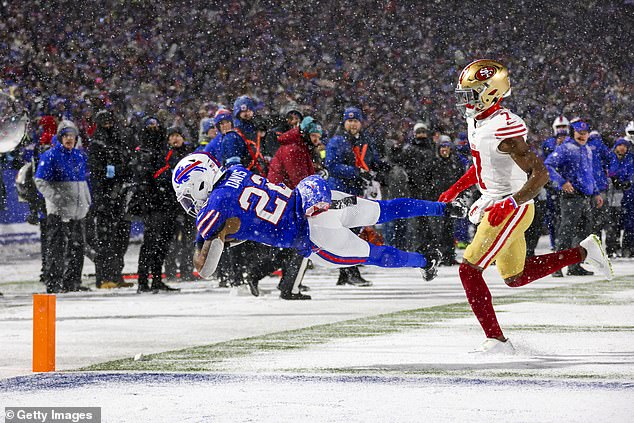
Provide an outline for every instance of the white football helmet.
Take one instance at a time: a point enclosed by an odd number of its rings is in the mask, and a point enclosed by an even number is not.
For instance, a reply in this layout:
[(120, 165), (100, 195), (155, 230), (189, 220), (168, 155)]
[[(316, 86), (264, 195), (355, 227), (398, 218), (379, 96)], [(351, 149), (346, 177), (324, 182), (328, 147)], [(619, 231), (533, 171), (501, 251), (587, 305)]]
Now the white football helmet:
[(568, 134), (569, 130), (569, 127), (570, 123), (566, 117), (562, 115), (559, 115), (554, 121), (552, 125), (553, 130), (553, 134), (556, 136), (562, 134)]
[(629, 140), (630, 142), (634, 142), (634, 119), (633, 121), (629, 121), (625, 129), (625, 138)]
[(220, 164), (217, 159), (210, 154), (205, 152), (196, 152), (187, 156), (180, 161), (175, 168), (172, 177), (172, 184), (178, 200), (181, 205), (189, 215), (196, 217), (198, 213), (204, 206), (207, 201), (215, 183), (223, 176), (225, 170)]

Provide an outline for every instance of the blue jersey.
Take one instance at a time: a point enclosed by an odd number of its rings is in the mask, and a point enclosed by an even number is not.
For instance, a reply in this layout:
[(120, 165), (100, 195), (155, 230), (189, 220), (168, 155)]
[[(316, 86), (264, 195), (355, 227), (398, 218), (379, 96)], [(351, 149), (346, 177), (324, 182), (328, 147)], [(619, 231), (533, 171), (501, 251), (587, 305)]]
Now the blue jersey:
[(275, 185), (264, 178), (251, 172), (239, 164), (229, 168), (223, 177), (215, 186), (207, 202), (197, 215), (198, 241), (213, 239), (223, 227), (228, 218), (238, 218), (240, 222), (240, 230), (230, 238), (241, 240), (249, 240), (277, 247), (295, 248), (305, 255), (309, 254), (310, 247), (308, 224), (302, 208), (302, 201), (297, 191), (282, 185)]

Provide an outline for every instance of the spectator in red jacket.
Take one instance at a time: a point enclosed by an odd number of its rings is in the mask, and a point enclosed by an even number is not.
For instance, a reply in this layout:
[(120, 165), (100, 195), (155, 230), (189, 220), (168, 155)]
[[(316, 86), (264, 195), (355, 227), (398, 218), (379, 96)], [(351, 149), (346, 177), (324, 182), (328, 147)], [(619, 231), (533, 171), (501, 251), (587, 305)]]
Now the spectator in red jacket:
[[(283, 183), (290, 188), (294, 188), (303, 178), (315, 174), (315, 167), (314, 160), (319, 160), (319, 149), (321, 145), (322, 127), (311, 117), (305, 117), (299, 127), (293, 128), (279, 136), (278, 140), (281, 145), (275, 154), (270, 164), (267, 179), (276, 184)], [(282, 267), (282, 277), (278, 286), (281, 292), (280, 298), (288, 300), (307, 300), (311, 297), (300, 292), (309, 288), (301, 284), (307, 264), (305, 259), (290, 249), (276, 249), (271, 252), (272, 263)]]
[(293, 128), (279, 136), (278, 140), (281, 145), (271, 161), (267, 179), (274, 183), (283, 183), (290, 188), (294, 188), (303, 178), (316, 173), (315, 161), (319, 161), (319, 150), (321, 146), (321, 137), (323, 133), (321, 125), (315, 121), (312, 117), (308, 116), (302, 120), (300, 126)]

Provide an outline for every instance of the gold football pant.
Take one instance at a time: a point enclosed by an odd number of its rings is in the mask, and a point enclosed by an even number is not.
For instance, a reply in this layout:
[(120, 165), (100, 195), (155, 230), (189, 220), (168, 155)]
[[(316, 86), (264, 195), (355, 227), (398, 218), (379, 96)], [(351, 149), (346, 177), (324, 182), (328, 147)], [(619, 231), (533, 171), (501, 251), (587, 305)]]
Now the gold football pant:
[(491, 263), (496, 262), (497, 270), (504, 279), (518, 274), (523, 271), (526, 258), (526, 244), (524, 234), (533, 221), (535, 211), (534, 203), (520, 205), (505, 221), (494, 227), (489, 224), (487, 212), (478, 226), (473, 242), (467, 247), (463, 258), (470, 263), (483, 269), (487, 268)]

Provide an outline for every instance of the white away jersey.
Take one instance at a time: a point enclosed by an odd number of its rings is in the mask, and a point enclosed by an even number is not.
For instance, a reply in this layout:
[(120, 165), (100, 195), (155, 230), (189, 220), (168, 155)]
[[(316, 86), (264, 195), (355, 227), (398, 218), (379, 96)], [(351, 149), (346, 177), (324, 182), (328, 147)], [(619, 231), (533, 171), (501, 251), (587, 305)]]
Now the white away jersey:
[(499, 151), (498, 146), (502, 140), (515, 137), (522, 137), (526, 140), (528, 130), (523, 120), (518, 116), (507, 109), (503, 108), (483, 120), (468, 119), (468, 136), (478, 181), (477, 185), (482, 194), (493, 199), (499, 199), (515, 193), (526, 183), (528, 175), (513, 161), (510, 155)]

